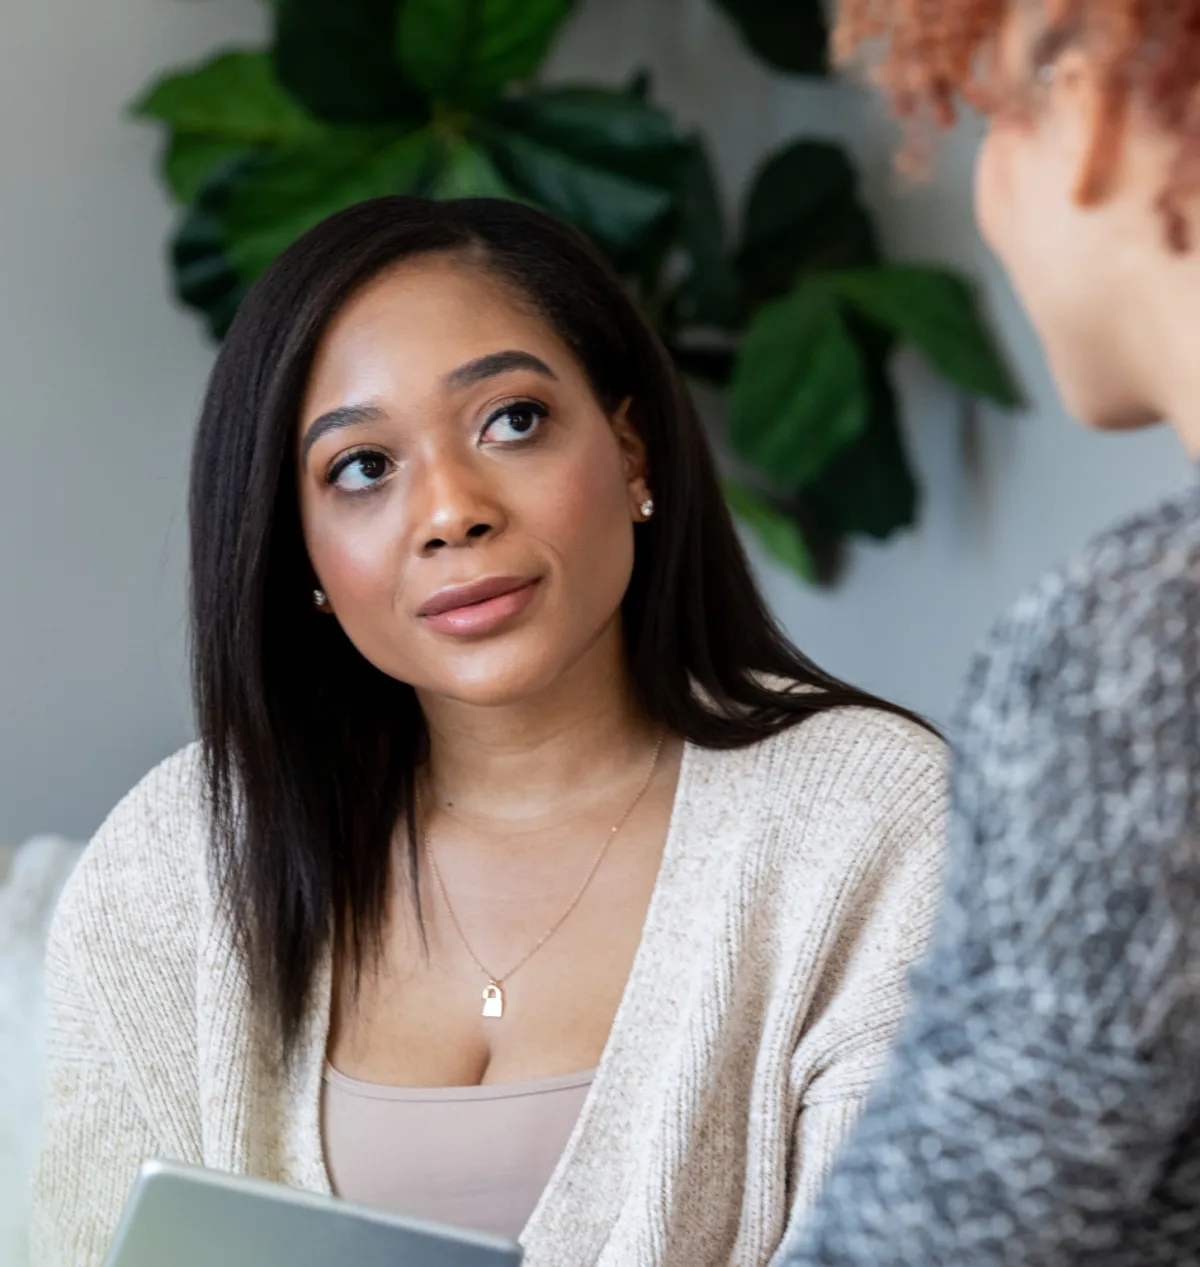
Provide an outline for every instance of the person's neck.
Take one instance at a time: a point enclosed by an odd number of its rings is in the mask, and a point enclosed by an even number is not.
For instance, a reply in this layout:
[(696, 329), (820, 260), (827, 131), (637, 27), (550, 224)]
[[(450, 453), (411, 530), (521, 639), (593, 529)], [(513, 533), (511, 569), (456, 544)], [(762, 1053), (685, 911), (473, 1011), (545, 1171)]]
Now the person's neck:
[(1200, 460), (1200, 358), (1197, 354), (1200, 331), (1200, 242), (1187, 256), (1173, 256), (1152, 276), (1146, 276), (1143, 290), (1144, 302), (1127, 307), (1127, 325), (1153, 414), (1170, 423), (1190, 457)]
[(602, 795), (615, 781), (628, 777), (631, 766), (644, 759), (657, 740), (657, 729), (645, 718), (633, 695), (619, 631), (614, 630), (547, 690), (534, 697), (504, 705), (479, 707), (444, 697), (421, 697), (431, 742), (427, 791), (431, 804), (450, 809), (456, 818), (508, 825), (515, 830), (535, 824), (565, 802), (587, 801), (589, 794)]
[(1190, 338), (1174, 338), (1162, 348), (1162, 381), (1160, 414), (1175, 431), (1188, 455), (1194, 460), (1200, 460), (1200, 359), (1197, 355), (1197, 339), (1200, 335), (1200, 304), (1188, 328), (1192, 333)]

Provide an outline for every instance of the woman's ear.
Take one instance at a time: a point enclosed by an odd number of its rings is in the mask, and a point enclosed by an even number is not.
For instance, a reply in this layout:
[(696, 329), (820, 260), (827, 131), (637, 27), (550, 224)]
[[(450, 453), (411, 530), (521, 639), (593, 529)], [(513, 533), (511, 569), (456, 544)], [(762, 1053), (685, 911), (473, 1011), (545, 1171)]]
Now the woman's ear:
[(652, 496), (648, 482), (647, 453), (645, 444), (631, 417), (632, 398), (626, 398), (611, 417), (610, 421), (621, 452), (626, 480), (634, 505), (640, 505)]
[(1119, 181), (1129, 109), (1128, 93), (1105, 81), (1092, 56), (1083, 47), (1073, 46), (1062, 51), (1051, 66), (1044, 68), (1050, 108), (1053, 115), (1055, 132), (1066, 170), (1074, 173), (1074, 199), (1082, 207), (1093, 207), (1105, 201)]

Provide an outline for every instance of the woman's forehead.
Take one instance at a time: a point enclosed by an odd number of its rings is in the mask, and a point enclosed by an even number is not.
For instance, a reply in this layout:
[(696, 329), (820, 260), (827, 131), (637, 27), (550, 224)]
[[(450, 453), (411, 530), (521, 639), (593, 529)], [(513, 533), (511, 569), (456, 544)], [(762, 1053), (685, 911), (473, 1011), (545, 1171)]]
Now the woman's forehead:
[[(582, 374), (572, 353), (545, 320), (516, 298), (510, 286), (483, 271), (443, 257), (428, 257), (395, 267), (368, 283), (338, 312), (321, 338), (309, 378), (304, 412), (307, 416), (342, 404), (346, 396), (366, 397), (416, 389), (451, 389), (461, 385), (461, 367), (488, 356), (514, 351), (549, 368), (563, 382), (577, 381)], [(509, 368), (521, 368), (518, 359)]]

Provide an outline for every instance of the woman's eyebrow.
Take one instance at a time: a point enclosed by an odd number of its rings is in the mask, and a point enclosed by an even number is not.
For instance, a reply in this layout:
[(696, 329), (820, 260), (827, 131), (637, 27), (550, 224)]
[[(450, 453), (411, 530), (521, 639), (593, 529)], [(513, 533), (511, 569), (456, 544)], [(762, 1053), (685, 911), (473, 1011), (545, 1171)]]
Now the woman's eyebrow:
[(461, 365), (446, 375), (444, 380), (447, 386), (454, 389), (461, 389), (475, 385), (487, 379), (515, 370), (529, 370), (555, 381), (557, 376), (541, 359), (530, 353), (513, 349), (484, 355)]
[(365, 404), (341, 406), (322, 414), (309, 426), (302, 440), (301, 455), (302, 464), (306, 462), (310, 449), (322, 436), (331, 431), (378, 421), (384, 417), (384, 411), (377, 406)]
[[(457, 367), (445, 376), (445, 384), (454, 389), (462, 389), (514, 370), (529, 370), (557, 382), (557, 377), (546, 363), (533, 354), (516, 349), (511, 349), (484, 355)], [(309, 451), (318, 440), (330, 431), (380, 421), (384, 416), (384, 411), (377, 406), (366, 404), (341, 406), (322, 414), (309, 426), (302, 440), (301, 461), (306, 462)]]

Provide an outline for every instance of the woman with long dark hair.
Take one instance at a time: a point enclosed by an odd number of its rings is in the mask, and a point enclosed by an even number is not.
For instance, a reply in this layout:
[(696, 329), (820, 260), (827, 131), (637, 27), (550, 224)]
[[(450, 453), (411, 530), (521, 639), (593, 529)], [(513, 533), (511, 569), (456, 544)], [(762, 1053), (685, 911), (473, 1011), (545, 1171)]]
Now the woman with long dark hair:
[[(1200, 1263), (1200, 477), (1192, 466), (1178, 494), (1112, 528), (1036, 586), (999, 625), (973, 670), (956, 729), (947, 894), (930, 955), (915, 978), (914, 1003), (890, 1067), (787, 1262), (788, 1267), (1124, 1267)], [(1077, 418), (1105, 432), (1170, 421), (1193, 463), (1200, 454), (1200, 7), (1195, 0), (840, 0), (842, 53), (867, 50), (900, 112), (916, 124), (950, 123), (961, 100), (984, 108), (989, 128), (977, 163), (977, 216), (1036, 326), (1065, 402)]]
[(766, 1263), (810, 1200), (894, 1033), (937, 889), (943, 819), (941, 743), (912, 718), (821, 673), (780, 635), (753, 584), (693, 409), (663, 349), (598, 256), (569, 229), (514, 203), (390, 198), (359, 205), (318, 226), (284, 254), (249, 294), (219, 355), (196, 441), (191, 498), (194, 677), (201, 741), (149, 774), (102, 827), (61, 905), (49, 953), (50, 1081), (34, 1230), (37, 1263), (97, 1265), (140, 1161), (162, 1155), (447, 1221), (522, 1235), (530, 1265)]

